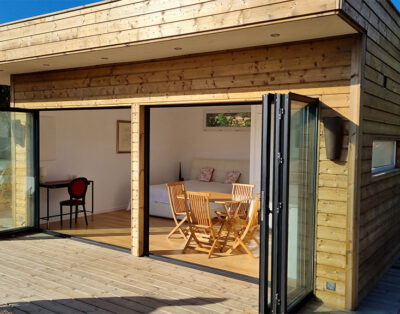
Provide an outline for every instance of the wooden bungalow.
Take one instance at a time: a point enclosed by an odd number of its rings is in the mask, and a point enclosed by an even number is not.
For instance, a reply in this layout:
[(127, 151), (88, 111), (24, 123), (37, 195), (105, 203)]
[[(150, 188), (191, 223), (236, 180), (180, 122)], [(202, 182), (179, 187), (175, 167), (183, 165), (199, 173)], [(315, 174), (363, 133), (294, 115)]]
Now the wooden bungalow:
[[(28, 116), (22, 116), (27, 108), (34, 117), (40, 110), (115, 107), (131, 108), (131, 253), (137, 257), (148, 253), (147, 165), (147, 108), (157, 106), (209, 106), (215, 104), (260, 104), (265, 94), (299, 94), (319, 100), (316, 167), (313, 171), (315, 175), (314, 212), (312, 292), (326, 304), (354, 310), (400, 253), (400, 59), (400, 13), (389, 0), (174, 0), (106, 0), (100, 2), (63, 11), (0, 25), (0, 83), (12, 87), (9, 112), (15, 109), (22, 125), (28, 124)], [(38, 161), (30, 156), (36, 154), (34, 145), (21, 145), (14, 139), (12, 153), (13, 160), (12, 203), (16, 229), (39, 226), (36, 197), (28, 197), (25, 177), (35, 175), (38, 190)], [(327, 117), (339, 117), (339, 157), (327, 156)], [(260, 289), (261, 311), (268, 310), (267, 296), (272, 291)], [(281, 295), (270, 304), (277, 311), (286, 311)], [(269, 261), (267, 249), (260, 267), (270, 267), (276, 260)], [(278, 265), (272, 266), (272, 270), (262, 272), (265, 277), (270, 271), (274, 282)], [(262, 211), (268, 215), (268, 200), (264, 199)], [(32, 144), (39, 134), (32, 133)], [(264, 239), (264, 250), (270, 242)], [(274, 217), (279, 214), (273, 207)]]

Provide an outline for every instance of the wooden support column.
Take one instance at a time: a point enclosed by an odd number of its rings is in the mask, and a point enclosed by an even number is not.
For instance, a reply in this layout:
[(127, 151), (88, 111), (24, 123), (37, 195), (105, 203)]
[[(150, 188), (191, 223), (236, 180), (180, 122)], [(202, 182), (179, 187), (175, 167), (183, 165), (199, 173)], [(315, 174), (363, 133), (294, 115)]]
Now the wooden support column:
[(132, 114), (131, 125), (132, 140), (131, 147), (131, 161), (132, 167), (131, 171), (132, 189), (131, 209), (132, 249), (131, 251), (133, 255), (138, 256), (143, 255), (144, 249), (144, 139), (145, 135), (144, 128), (144, 107), (137, 104), (131, 106), (131, 116)]

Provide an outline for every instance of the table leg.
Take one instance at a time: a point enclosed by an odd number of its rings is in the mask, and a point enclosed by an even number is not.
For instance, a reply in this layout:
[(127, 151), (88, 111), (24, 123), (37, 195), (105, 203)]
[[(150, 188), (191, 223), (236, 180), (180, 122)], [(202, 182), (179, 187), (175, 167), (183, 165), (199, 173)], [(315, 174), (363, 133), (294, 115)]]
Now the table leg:
[(94, 213), (94, 181), (92, 181), (92, 216)]
[(49, 229), (49, 188), (45, 189), (47, 190), (47, 229)]

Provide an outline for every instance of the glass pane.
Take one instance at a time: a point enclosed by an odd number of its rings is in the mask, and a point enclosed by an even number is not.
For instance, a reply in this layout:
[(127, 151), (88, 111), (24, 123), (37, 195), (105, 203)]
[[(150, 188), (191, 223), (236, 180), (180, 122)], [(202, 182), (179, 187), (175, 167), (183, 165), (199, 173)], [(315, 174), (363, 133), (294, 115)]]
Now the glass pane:
[(316, 118), (316, 106), (291, 100), (290, 151), (289, 178), (288, 205), (288, 267), (287, 271), (288, 289), (287, 294), (288, 298), (287, 303), (289, 307), (295, 304), (313, 289), (313, 258), (314, 224), (315, 182), (317, 129)]
[(375, 169), (380, 167), (393, 166), (394, 168), (395, 162), (395, 141), (373, 141), (372, 167), (372, 170), (376, 170)]
[(33, 123), (33, 117), (31, 113), (15, 112), (0, 112), (0, 232), (2, 231), (25, 227), (33, 226), (33, 218), (35, 199), (34, 160), (33, 159), (34, 154)]

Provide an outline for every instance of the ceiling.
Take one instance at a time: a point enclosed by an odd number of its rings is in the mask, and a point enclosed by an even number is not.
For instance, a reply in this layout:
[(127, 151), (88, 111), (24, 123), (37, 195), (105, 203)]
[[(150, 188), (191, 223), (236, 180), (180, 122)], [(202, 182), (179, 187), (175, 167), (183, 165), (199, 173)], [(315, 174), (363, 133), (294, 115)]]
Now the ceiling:
[(0, 65), (0, 83), (11, 74), (27, 73), (81, 67), (116, 63), (140, 61), (207, 52), (283, 43), (352, 34), (358, 32), (337, 14), (330, 15), (312, 18), (306, 18), (294, 21), (262, 25), (249, 26), (233, 30), (222, 30), (216, 33), (208, 34), (195, 34), (179, 38), (169, 38), (157, 41), (134, 43), (122, 47), (118, 47), (64, 54), (48, 57), (42, 57), (30, 60), (18, 61)]

